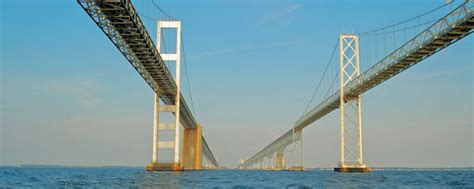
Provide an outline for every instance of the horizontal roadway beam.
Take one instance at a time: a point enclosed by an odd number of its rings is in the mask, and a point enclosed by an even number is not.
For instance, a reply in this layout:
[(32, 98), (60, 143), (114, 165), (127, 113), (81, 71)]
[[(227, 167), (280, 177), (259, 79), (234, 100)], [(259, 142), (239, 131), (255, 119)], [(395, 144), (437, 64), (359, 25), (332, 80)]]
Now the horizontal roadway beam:
[[(161, 100), (167, 105), (174, 105), (176, 94), (176, 84), (171, 74), (165, 65), (163, 60), (155, 45), (138, 15), (130, 0), (77, 0), (81, 6), (106, 35), (120, 51), (134, 68), (157, 94), (159, 94)], [(181, 93), (180, 108), (181, 124), (186, 128), (195, 128), (197, 123)], [(204, 148), (209, 150), (208, 156), (213, 156), (208, 147), (206, 142)], [(214, 156), (209, 158), (215, 161)]]
[[(474, 26), (474, 20), (473, 16), (474, 2), (470, 1), (466, 1), (454, 10), (390, 54), (356, 78), (351, 82), (346, 85), (344, 92), (344, 96), (356, 97), (414, 65), (459, 40), (472, 33)], [(245, 166), (256, 159), (264, 156), (269, 153), (274, 153), (276, 146), (289, 145), (292, 141), (286, 139), (292, 137), (293, 129), (296, 131), (301, 130), (336, 109), (340, 107), (340, 90), (336, 92), (323, 101), (295, 122), (294, 126), (288, 131), (250, 158), (244, 162), (241, 166)], [(347, 99), (347, 102), (352, 99)]]

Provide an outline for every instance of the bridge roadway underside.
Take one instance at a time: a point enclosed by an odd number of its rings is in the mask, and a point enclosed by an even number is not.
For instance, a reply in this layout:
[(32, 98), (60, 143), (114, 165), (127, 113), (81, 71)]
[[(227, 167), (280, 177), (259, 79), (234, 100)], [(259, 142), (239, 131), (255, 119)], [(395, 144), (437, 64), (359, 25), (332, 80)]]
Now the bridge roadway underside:
[[(173, 105), (176, 97), (176, 84), (172, 76), (166, 67), (162, 58), (132, 4), (129, 0), (77, 0), (81, 6), (106, 35), (120, 51), (134, 68), (148, 84), (152, 88), (154, 92), (158, 94), (163, 103), (167, 105)], [(195, 129), (198, 125), (187, 104), (180, 93), (180, 121), (185, 129)], [(202, 153), (210, 162), (214, 167), (218, 167), (218, 163), (208, 145), (202, 136)]]

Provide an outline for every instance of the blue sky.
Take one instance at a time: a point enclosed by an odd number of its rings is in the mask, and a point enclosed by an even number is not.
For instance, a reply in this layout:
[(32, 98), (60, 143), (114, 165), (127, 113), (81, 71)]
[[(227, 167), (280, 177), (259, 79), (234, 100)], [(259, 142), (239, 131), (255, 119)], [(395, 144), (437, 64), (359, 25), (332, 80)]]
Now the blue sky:
[[(327, 1), (155, 1), (169, 14), (182, 20), (186, 55), (197, 117), (204, 127), (204, 135), (223, 166), (236, 166), (239, 159), (248, 157), (290, 128), (302, 112), (322, 74), (339, 34), (349, 32), (366, 31), (395, 23), (442, 5), (444, 1), (366, 1), (362, 2), (352, 1), (337, 2)], [(128, 165), (143, 166), (151, 160), (153, 95), (151, 90), (114, 46), (75, 1), (19, 1), (7, 0), (1, 2), (1, 113), (0, 164)], [(456, 166), (473, 166), (473, 98), (473, 37), (469, 36), (363, 95), (364, 153), (368, 165), (379, 166), (437, 167)], [(305, 162), (308, 167), (331, 167), (337, 164), (338, 152), (338, 114), (334, 112), (305, 130)], [(133, 1), (140, 13), (154, 17), (159, 14), (149, 1)], [(143, 19), (153, 37), (156, 31), (154, 22)], [(446, 10), (456, 7), (452, 4)]]

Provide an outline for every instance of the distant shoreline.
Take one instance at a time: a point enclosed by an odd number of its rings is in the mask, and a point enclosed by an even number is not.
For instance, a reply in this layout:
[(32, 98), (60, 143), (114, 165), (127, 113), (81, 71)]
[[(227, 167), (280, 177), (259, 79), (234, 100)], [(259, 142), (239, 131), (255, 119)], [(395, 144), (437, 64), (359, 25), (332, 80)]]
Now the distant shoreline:
[(8, 167), (27, 168), (142, 168), (145, 166), (93, 166), (69, 165), (2, 165), (1, 167)]
[[(115, 165), (109, 166), (91, 166), (69, 165), (37, 165), (31, 164), (33, 165), (26, 164), (28, 165), (1, 165), (0, 168), (115, 168), (138, 169), (144, 169), (144, 166), (118, 166), (120, 165), (114, 166)], [(474, 170), (474, 167), (372, 167), (373, 170)], [(314, 167), (312, 168), (305, 168), (305, 170), (333, 170), (333, 167)], [(236, 170), (238, 169), (228, 168), (225, 167), (220, 170)]]

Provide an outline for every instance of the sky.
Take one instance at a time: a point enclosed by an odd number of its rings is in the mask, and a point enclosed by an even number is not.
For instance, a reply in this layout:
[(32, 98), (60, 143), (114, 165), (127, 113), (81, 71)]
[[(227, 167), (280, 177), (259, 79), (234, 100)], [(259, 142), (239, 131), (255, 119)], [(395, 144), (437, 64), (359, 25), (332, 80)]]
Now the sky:
[[(445, 1), (345, 1), (341, 2), (323, 1), (167, 1), (155, 0), (167, 13), (182, 20), (184, 42), (194, 107), (198, 121), (202, 124), (205, 138), (222, 166), (235, 167), (240, 159), (249, 157), (289, 129), (302, 113), (323, 73), (335, 43), (341, 33), (365, 31), (393, 24), (442, 5)], [(0, 165), (32, 164), (94, 166), (111, 165), (144, 166), (151, 161), (153, 108), (153, 92), (99, 28), (75, 1), (61, 1), (5, 0), (0, 3), (1, 58), (0, 105)], [(474, 167), (473, 113), (474, 95), (474, 40), (472, 34), (364, 94), (362, 99), (364, 160), (370, 167)], [(335, 167), (339, 156), (339, 115), (337, 110), (305, 129), (305, 167)], [(160, 15), (149, 0), (135, 0), (134, 3), (141, 14), (153, 17)], [(142, 19), (155, 40), (156, 26), (152, 20)]]

